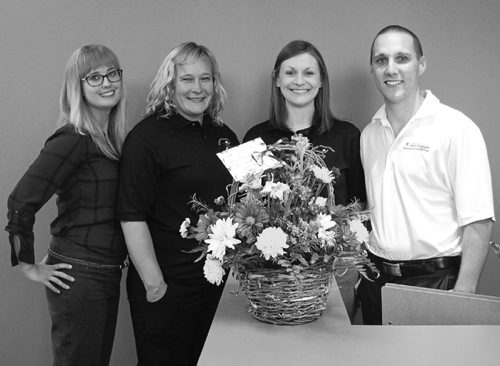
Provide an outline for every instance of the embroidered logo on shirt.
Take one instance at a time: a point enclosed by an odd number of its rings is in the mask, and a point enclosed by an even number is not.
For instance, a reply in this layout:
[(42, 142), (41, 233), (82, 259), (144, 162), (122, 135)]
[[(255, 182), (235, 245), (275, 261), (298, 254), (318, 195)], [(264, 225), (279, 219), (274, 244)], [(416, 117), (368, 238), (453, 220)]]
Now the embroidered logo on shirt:
[(417, 151), (428, 152), (430, 148), (430, 146), (426, 145), (420, 143), (406, 142), (404, 146), (402, 147), (404, 151), (405, 150)]
[(220, 146), (224, 146), (225, 150), (226, 150), (231, 147), (231, 143), (229, 139), (225, 138), (220, 138), (218, 141), (218, 145)]

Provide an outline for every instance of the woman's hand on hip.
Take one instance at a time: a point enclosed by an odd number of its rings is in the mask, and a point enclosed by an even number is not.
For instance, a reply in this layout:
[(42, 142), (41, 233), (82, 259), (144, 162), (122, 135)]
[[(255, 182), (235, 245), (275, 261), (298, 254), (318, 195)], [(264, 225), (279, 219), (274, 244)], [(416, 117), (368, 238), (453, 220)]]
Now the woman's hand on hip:
[(38, 282), (43, 284), (55, 293), (60, 293), (59, 287), (66, 290), (71, 287), (65, 282), (74, 282), (74, 278), (63, 272), (62, 269), (71, 269), (72, 265), (65, 263), (59, 263), (51, 265), (46, 264), (47, 260), (47, 256), (45, 256), (41, 262), (37, 264), (30, 264), (22, 262), (19, 262), (20, 269), (23, 273), (25, 277), (33, 281)]

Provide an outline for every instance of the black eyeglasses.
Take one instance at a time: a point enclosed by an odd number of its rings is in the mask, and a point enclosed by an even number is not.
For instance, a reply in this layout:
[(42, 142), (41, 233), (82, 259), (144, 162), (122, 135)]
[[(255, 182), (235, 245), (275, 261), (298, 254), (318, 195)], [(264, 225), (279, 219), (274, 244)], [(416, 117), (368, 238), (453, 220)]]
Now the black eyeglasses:
[(85, 77), (80, 80), (82, 81), (86, 81), (90, 87), (96, 87), (102, 85), (104, 81), (104, 78), (107, 78), (110, 83), (114, 83), (120, 81), (122, 76), (123, 70), (121, 69), (116, 69), (109, 72), (105, 75), (97, 74), (93, 74)]

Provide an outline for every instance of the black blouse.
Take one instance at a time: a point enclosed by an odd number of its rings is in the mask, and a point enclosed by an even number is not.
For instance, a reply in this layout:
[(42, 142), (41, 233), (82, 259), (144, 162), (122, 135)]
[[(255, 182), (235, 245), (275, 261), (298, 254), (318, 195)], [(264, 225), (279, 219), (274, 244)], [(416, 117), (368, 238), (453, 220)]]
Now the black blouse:
[[(331, 147), (335, 152), (329, 151), (325, 158), (326, 165), (330, 168), (335, 167), (339, 169), (341, 174), (336, 180), (334, 185), (335, 203), (345, 205), (356, 199), (366, 203), (366, 195), (364, 175), (360, 157), (360, 132), (358, 128), (348, 122), (336, 120), (331, 129), (322, 134), (318, 134), (314, 128), (310, 128), (295, 132), (308, 137), (309, 141), (315, 146), (320, 145)], [(261, 137), (266, 144), (271, 144), (282, 138), (290, 138), (294, 133), (288, 130), (273, 127), (268, 120), (251, 128), (246, 134), (243, 140), (245, 142)]]
[(216, 154), (226, 149), (226, 140), (234, 147), (238, 144), (237, 136), (225, 125), (217, 127), (209, 117), (204, 117), (203, 124), (187, 120), (178, 113), (168, 118), (152, 115), (139, 122), (128, 135), (123, 148), (120, 171), (120, 185), (118, 197), (118, 214), (121, 221), (145, 221), (149, 227), (158, 261), (170, 278), (204, 277), (200, 267), (203, 263), (192, 264), (199, 254), (188, 254), (182, 251), (193, 249), (197, 244), (196, 240), (182, 238), (179, 232), (180, 226), (185, 218), (190, 218), (192, 224), (196, 225), (199, 216), (191, 208), (189, 202), (194, 194), (210, 206), (214, 206), (214, 199), (220, 196), (227, 197), (226, 188), (233, 181), (231, 176)]
[[(56, 218), (51, 224), (52, 246), (56, 245), (60, 254), (68, 254), (63, 250), (67, 246), (77, 246), (77, 249), (68, 248), (69, 253), (80, 252), (79, 259), (95, 261), (105, 264), (120, 264), (126, 256), (126, 248), (119, 222), (116, 217), (116, 198), (119, 162), (108, 159), (102, 154), (90, 136), (78, 134), (72, 125), (65, 125), (57, 130), (46, 142), (40, 154), (20, 180), (9, 197), (8, 202), (8, 224), (6, 229), (10, 234), (12, 266), (18, 264), (18, 260), (30, 264), (34, 264), (34, 239), (33, 228), (36, 213), (55, 193), (58, 197), (56, 202), (58, 214)], [(20, 238), (21, 247), (19, 255), (16, 257), (13, 245), (14, 234)]]

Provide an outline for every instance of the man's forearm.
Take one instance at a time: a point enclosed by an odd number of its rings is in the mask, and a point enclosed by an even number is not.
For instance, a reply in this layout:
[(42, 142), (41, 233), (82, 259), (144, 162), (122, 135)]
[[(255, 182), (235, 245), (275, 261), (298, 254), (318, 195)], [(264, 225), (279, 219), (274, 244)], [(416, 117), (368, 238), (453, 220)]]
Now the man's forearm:
[(464, 226), (461, 240), (462, 250), (462, 258), (461, 265), (457, 281), (455, 286), (454, 291), (459, 292), (475, 293), (477, 284), (483, 268), (488, 252), (493, 223), (490, 218), (485, 220), (477, 221)]

